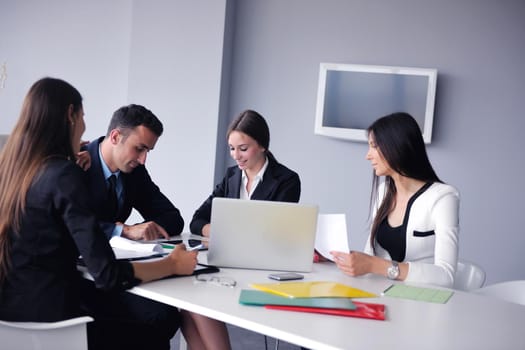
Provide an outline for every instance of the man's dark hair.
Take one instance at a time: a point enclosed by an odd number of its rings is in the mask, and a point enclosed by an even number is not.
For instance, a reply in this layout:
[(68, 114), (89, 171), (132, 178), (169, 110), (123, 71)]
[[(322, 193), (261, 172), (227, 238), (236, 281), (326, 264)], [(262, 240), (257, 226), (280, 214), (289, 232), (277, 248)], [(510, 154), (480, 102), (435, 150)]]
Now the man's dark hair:
[(125, 135), (129, 134), (129, 132), (136, 127), (142, 125), (150, 130), (159, 137), (163, 134), (163, 126), (160, 120), (149, 110), (143, 106), (134, 104), (130, 104), (130, 105), (122, 107), (115, 111), (111, 119), (107, 132), (108, 137), (113, 129), (119, 129)]

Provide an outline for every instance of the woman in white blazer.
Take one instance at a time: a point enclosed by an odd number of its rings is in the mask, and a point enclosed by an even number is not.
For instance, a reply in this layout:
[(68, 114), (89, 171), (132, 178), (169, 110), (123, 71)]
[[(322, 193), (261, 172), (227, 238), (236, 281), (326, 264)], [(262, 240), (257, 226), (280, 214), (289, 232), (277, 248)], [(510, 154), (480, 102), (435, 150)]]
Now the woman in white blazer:
[(374, 170), (374, 176), (371, 200), (372, 216), (371, 230), (364, 252), (331, 252), (337, 265), (343, 271), (353, 277), (369, 273), (382, 275), (391, 279), (430, 284), (447, 287), (453, 286), (458, 254), (459, 214), (459, 193), (455, 188), (442, 182), (435, 173), (429, 161), (419, 126), (412, 116), (406, 113), (395, 113), (376, 120), (368, 129), (368, 137), (369, 149), (366, 157), (371, 163)]

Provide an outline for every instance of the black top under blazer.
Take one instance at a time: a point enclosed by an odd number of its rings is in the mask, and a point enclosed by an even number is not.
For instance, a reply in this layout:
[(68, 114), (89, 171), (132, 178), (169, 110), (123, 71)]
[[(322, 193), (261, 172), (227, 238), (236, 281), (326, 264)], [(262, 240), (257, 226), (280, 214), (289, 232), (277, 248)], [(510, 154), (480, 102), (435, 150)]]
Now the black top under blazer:
[[(256, 200), (262, 200), (288, 202), (298, 202), (300, 198), (301, 186), (300, 179), (298, 174), (276, 161), (273, 157), (268, 157), (269, 163), (262, 180), (257, 186), (252, 194), (251, 199)], [(202, 235), (202, 227), (210, 222), (211, 214), (212, 201), (214, 197), (236, 198), (240, 198), (240, 188), (242, 180), (242, 172), (237, 165), (227, 168), (226, 174), (221, 183), (217, 184), (213, 192), (196, 211), (193, 216), (190, 226), (190, 231), (195, 234)]]
[(25, 210), (22, 214), (19, 232), (10, 231), (10, 265), (6, 279), (0, 287), (0, 319), (14, 321), (52, 322), (67, 319), (81, 315), (79, 285), (82, 277), (77, 270), (77, 258), (81, 255), (97, 287), (112, 291), (125, 290), (141, 282), (134, 277), (133, 268), (129, 262), (117, 261), (107, 240), (90, 208), (83, 172), (76, 164), (64, 158), (53, 158), (48, 161), (31, 186), (27, 194)]
[(126, 222), (133, 208), (139, 212), (145, 221), (153, 221), (161, 226), (171, 235), (178, 235), (183, 231), (184, 221), (179, 211), (161, 191), (157, 185), (152, 181), (144, 165), (139, 165), (130, 173), (119, 172), (123, 187), (122, 201), (117, 213), (112, 212), (109, 207), (110, 203), (108, 198), (107, 187), (99, 155), (99, 146), (105, 137), (101, 137), (87, 145), (87, 149), (91, 157), (91, 166), (86, 172), (87, 180), (91, 203), (102, 228), (109, 239), (115, 227), (115, 222)]

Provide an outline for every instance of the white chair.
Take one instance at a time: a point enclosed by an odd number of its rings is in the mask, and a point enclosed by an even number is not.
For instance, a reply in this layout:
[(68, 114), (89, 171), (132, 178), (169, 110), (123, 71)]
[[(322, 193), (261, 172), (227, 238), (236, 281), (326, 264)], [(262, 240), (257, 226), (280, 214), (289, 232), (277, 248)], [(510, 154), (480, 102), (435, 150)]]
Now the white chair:
[(510, 302), (518, 304), (525, 305), (525, 280), (516, 280), (510, 281), (502, 282), (490, 285), (473, 291), (475, 293), (494, 297)]
[(478, 265), (472, 262), (464, 261), (458, 261), (454, 284), (454, 289), (464, 291), (470, 291), (481, 288), (485, 284), (486, 275), (485, 271)]
[(18, 322), (0, 321), (0, 348), (5, 349), (28, 350), (88, 350), (86, 324), (94, 320), (92, 317), (85, 316), (56, 322)]

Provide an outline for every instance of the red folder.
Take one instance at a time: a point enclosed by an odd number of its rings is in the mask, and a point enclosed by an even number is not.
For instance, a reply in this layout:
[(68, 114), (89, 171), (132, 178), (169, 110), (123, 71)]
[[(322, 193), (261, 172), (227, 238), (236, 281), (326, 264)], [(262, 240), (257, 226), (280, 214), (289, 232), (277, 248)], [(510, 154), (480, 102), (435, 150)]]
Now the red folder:
[(385, 304), (377, 304), (353, 301), (356, 307), (356, 310), (344, 309), (324, 308), (320, 308), (300, 306), (276, 305), (265, 305), (265, 308), (270, 309), (286, 310), (291, 311), (306, 312), (326, 314), (353, 317), (373, 319), (378, 320), (385, 320)]

